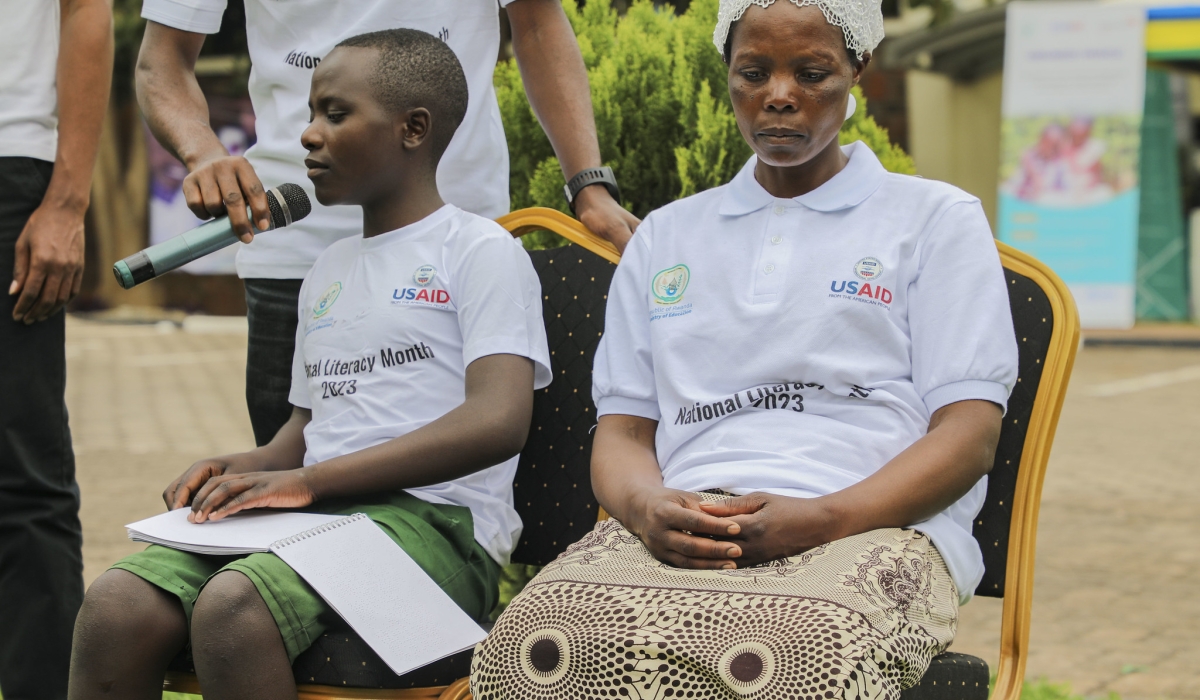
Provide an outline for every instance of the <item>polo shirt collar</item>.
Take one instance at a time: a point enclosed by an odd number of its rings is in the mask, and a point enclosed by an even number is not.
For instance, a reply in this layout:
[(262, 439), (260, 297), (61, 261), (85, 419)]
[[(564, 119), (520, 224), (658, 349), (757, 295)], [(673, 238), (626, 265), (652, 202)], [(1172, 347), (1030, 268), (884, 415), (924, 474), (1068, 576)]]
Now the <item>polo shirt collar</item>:
[[(877, 190), (882, 182), (886, 172), (873, 152), (861, 140), (841, 148), (849, 158), (847, 165), (838, 173), (819, 187), (792, 200), (814, 211), (831, 212), (856, 206), (864, 201)], [(754, 170), (757, 161), (756, 156), (751, 156), (746, 164), (725, 189), (719, 209), (719, 214), (727, 216), (740, 216), (754, 212), (777, 201), (775, 197), (765, 190), (755, 179)]]

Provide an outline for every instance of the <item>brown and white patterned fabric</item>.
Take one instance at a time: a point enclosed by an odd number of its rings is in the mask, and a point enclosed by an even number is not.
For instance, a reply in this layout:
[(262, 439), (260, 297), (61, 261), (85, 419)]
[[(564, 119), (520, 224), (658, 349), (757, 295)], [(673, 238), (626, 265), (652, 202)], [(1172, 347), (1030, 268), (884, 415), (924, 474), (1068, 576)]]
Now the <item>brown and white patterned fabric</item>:
[(901, 690), (918, 683), (933, 657), (950, 645), (957, 627), (958, 596), (941, 556), (926, 536), (908, 529), (882, 529), (847, 538), (760, 567), (723, 571), (677, 569), (657, 561), (635, 536), (614, 519), (603, 522), (544, 569), (508, 607), (489, 636), (476, 650), (472, 665), (471, 686), (475, 700), (517, 700), (617, 698), (653, 700), (680, 698), (846, 700), (885, 698), (899, 700)]

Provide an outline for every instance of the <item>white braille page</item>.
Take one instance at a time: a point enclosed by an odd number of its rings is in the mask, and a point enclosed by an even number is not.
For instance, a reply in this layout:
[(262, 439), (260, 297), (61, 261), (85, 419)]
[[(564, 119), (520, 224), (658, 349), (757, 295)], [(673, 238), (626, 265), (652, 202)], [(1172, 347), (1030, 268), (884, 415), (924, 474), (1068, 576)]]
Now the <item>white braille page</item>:
[(360, 513), (277, 542), (270, 548), (314, 588), (322, 597), (362, 638), (396, 674), (402, 674), (474, 646), (487, 635), (420, 567), (414, 560), (365, 515)]
[(254, 510), (235, 514), (220, 520), (195, 524), (187, 521), (191, 508), (181, 508), (126, 525), (128, 535), (131, 540), (160, 545), (179, 550), (209, 555), (231, 556), (268, 551), (272, 543), (297, 533), (340, 520), (342, 516), (311, 513)]

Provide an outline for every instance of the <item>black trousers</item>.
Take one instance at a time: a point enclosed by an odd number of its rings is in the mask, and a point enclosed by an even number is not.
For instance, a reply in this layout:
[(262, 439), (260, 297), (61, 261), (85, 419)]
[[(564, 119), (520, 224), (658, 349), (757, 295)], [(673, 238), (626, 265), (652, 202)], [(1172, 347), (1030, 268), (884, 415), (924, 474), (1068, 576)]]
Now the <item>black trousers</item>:
[(5, 700), (56, 699), (66, 698), (73, 625), (83, 597), (82, 533), (79, 518), (79, 493), (65, 401), (65, 321), (63, 312), (29, 326), (11, 320), (16, 297), (7, 295), (12, 280), (15, 244), (28, 218), (42, 201), (53, 167), (51, 163), (30, 158), (4, 157), (0, 159), (0, 415), (0, 690)]
[(291, 385), (291, 374), (298, 318), (298, 301), (302, 279), (259, 279), (244, 279), (248, 312), (249, 333), (246, 378), (246, 399), (256, 443), (260, 446), (267, 444), (291, 416), (292, 407), (288, 399)]

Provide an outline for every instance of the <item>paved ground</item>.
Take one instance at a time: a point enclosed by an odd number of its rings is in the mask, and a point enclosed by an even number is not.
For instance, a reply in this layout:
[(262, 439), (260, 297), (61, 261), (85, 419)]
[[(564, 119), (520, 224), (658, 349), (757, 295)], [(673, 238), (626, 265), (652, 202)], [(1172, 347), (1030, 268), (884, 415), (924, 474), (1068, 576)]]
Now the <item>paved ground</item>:
[[(1077, 692), (1097, 696), (1113, 690), (1128, 698), (1200, 698), (1200, 469), (1196, 468), (1200, 442), (1200, 350), (1089, 348), (1080, 353), (1046, 482), (1041, 519), (1033, 629), (1028, 676), (1070, 682)], [(68, 392), (83, 500), (86, 576), (89, 583), (116, 559), (139, 548), (125, 539), (122, 524), (160, 512), (163, 486), (194, 460), (253, 446), (243, 399), (244, 334), (226, 324), (179, 331), (173, 326), (106, 325), (72, 320), (68, 326)], [(963, 609), (956, 650), (976, 654), (996, 664), (1000, 601), (978, 598)]]

